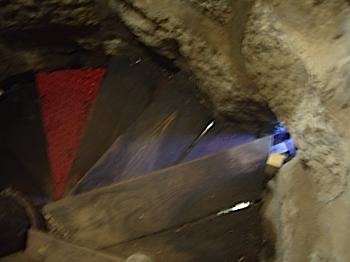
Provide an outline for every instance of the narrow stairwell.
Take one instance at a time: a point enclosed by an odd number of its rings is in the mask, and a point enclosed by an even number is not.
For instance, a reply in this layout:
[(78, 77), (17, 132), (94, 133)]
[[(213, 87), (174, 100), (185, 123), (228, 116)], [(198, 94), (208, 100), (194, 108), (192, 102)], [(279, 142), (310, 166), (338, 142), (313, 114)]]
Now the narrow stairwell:
[[(144, 261), (209, 261), (257, 261), (263, 244), (259, 211), (263, 191), (267, 182), (264, 172), (272, 143), (271, 135), (259, 138), (257, 134), (246, 132), (216, 116), (204, 105), (193, 79), (181, 71), (169, 72), (147, 57), (131, 55), (123, 55), (112, 58), (83, 134), (76, 158), (71, 171), (69, 183), (63, 199), (45, 205), (42, 211), (48, 227), (48, 233), (33, 230), (29, 230), (26, 250), (14, 258), (18, 261), (46, 261), (50, 262), (71, 261), (130, 261), (140, 254)], [(9, 256), (6, 261), (17, 261)]]

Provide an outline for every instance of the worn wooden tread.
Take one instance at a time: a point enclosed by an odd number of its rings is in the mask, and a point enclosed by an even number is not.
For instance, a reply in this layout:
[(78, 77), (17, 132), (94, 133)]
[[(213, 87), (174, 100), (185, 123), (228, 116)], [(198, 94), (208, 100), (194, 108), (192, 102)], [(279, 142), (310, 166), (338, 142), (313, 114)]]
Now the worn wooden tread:
[(271, 137), (266, 137), (250, 143), (193, 161), (188, 162), (137, 178), (108, 186), (75, 196), (68, 197), (62, 200), (46, 205), (43, 210), (45, 217), (48, 221), (50, 229), (58, 235), (75, 243), (96, 249), (110, 246), (140, 237), (178, 226), (209, 215), (240, 201), (259, 199), (264, 187), (265, 179), (262, 174), (268, 154), (271, 142)]
[(204, 156), (210, 154), (215, 153), (256, 140), (257, 139), (256, 135), (249, 133), (240, 131), (235, 125), (223, 123), (221, 120), (212, 120), (207, 127), (203, 132), (203, 133), (186, 153), (181, 158), (178, 162), (185, 162), (193, 160)]
[(14, 253), (10, 255), (4, 257), (0, 257), (0, 262), (28, 262), (28, 260), (26, 256), (25, 256), (23, 252), (16, 252), (18, 253)]
[(215, 215), (210, 216), (195, 222), (186, 224), (180, 227), (116, 245), (102, 250), (111, 254), (120, 254), (124, 256), (128, 256), (136, 252), (140, 252), (152, 258), (154, 262), (160, 262), (164, 261), (171, 262), (195, 262), (199, 261), (204, 262), (224, 262), (239, 261), (252, 262), (259, 261), (259, 257), (262, 245), (262, 236), (261, 221), (259, 213), (259, 205), (255, 205), (246, 209), (219, 216)]
[(96, 251), (83, 247), (78, 246), (56, 239), (50, 235), (46, 234), (46, 233), (34, 230), (30, 230), (28, 233), (27, 247), (24, 253), (25, 257), (29, 260), (26, 261), (37, 262), (68, 262), (82, 262), (80, 261), (89, 262), (121, 262), (125, 261), (125, 260), (115, 255), (111, 255)]
[(11, 186), (30, 196), (44, 198), (53, 198), (54, 194), (52, 179), (50, 175), (50, 171), (45, 138), (45, 134), (42, 126), (39, 99), (37, 93), (34, 74), (30, 74), (30, 77), (24, 77), (24, 82), (19, 82), (10, 87), (11, 92), (6, 95), (1, 97), (0, 106), (0, 120), (1, 124), (0, 133), (0, 159), (1, 173), (6, 175), (0, 175), (0, 191), (5, 188)]

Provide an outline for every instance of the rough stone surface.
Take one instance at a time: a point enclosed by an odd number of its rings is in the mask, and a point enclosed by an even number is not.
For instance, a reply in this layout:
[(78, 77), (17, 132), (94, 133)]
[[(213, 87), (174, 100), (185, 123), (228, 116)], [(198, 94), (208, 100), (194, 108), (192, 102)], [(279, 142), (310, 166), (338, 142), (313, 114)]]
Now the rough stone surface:
[(46, 47), (42, 48), (38, 47), (24, 48), (20, 46), (15, 47), (4, 43), (0, 43), (0, 81), (13, 76), (30, 71), (45, 70), (52, 70), (64, 68), (81, 67), (93, 67), (104, 64), (104, 59), (93, 52), (85, 52), (76, 46), (56, 47)]
[(343, 1), (257, 1), (252, 8), (243, 43), (243, 51), (246, 57), (246, 67), (254, 78), (262, 95), (279, 119), (286, 123), (290, 130), (299, 150), (298, 158), (286, 166), (271, 184), (271, 190), (265, 214), (275, 229), (277, 238), (276, 261), (350, 261), (350, 252), (346, 249), (349, 236), (349, 223), (347, 219), (349, 211), (349, 178), (350, 162), (348, 161), (350, 152), (349, 124), (345, 117), (349, 115), (350, 74), (349, 23), (350, 25), (349, 6)]
[(36, 27), (40, 24), (44, 27), (47, 22), (58, 24), (75, 26), (88, 25), (94, 25), (98, 24), (100, 14), (98, 13), (99, 9), (95, 8), (96, 5), (94, 0), (81, 0), (77, 1), (71, 0), (66, 0), (62, 1), (56, 0), (47, 0), (43, 1), (29, 0), (16, 0), (12, 1), (2, 0), (0, 2), (1, 7), (0, 12), (0, 29), (16, 29), (21, 30), (29, 28)]
[[(343, 190), (349, 165), (346, 160), (347, 156), (343, 146), (341, 133), (335, 127), (335, 123), (324, 101), (329, 99), (338, 87), (337, 86), (329, 87), (324, 72), (317, 72), (310, 60), (315, 58), (309, 58), (307, 54), (301, 54), (295, 45), (298, 39), (305, 40), (299, 36), (290, 35), (289, 30), (278, 17), (270, 5), (263, 2), (258, 1), (252, 11), (244, 42), (244, 51), (247, 58), (247, 67), (255, 78), (260, 91), (278, 117), (288, 125), (297, 142), (302, 160), (304, 164), (320, 174), (315, 176), (315, 181), (319, 184), (328, 184), (327, 188), (320, 187), (319, 197), (328, 202), (338, 196)], [(318, 62), (330, 63), (326, 56), (323, 62), (320, 58), (322, 54), (318, 53)], [(301, 43), (299, 48), (310, 48), (305, 44)], [(328, 64), (328, 70), (332, 70), (332, 64)], [(309, 52), (315, 52), (312, 48)]]
[(120, 19), (107, 8), (104, 1), (84, 0), (75, 1), (67, 0), (62, 1), (52, 0), (39, 1), (31, 0), (0, 0), (0, 81), (9, 77), (28, 71), (61, 69), (63, 68), (101, 66), (105, 60), (105, 56), (116, 54), (128, 44), (132, 44), (134, 38), (120, 21)]
[(232, 35), (231, 28), (219, 24), (194, 8), (188, 2), (167, 0), (126, 0), (122, 1), (110, 0), (109, 4), (119, 15), (124, 22), (141, 41), (171, 59), (181, 67), (191, 71), (199, 81), (202, 91), (207, 94), (218, 112), (230, 114), (238, 121), (272, 121), (268, 113), (254, 83), (250, 80), (245, 71), (244, 66), (240, 66), (240, 51), (234, 50), (231, 39)]
[(230, 20), (232, 17), (232, 13), (233, 13), (231, 0), (183, 0), (186, 1), (190, 1), (195, 7), (200, 9), (204, 14), (212, 18), (216, 21), (222, 24), (227, 24)]

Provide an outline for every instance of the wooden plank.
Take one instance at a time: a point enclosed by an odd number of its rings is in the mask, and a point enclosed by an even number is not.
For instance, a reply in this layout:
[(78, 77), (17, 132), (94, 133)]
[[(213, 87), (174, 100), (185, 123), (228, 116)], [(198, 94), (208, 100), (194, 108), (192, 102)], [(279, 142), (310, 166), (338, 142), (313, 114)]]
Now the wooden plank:
[(162, 232), (117, 245), (103, 250), (105, 252), (112, 254), (120, 254), (124, 256), (128, 256), (136, 252), (140, 252), (151, 257), (153, 261), (182, 262), (224, 262), (239, 261), (250, 262), (260, 261), (259, 257), (262, 245), (262, 232), (259, 211), (259, 206), (253, 206), (247, 209), (220, 216), (215, 215), (168, 231)]
[[(18, 79), (8, 87), (7, 92), (1, 97), (0, 106), (0, 123), (1, 121), (0, 135), (2, 136), (0, 148), (0, 155), (5, 157), (0, 160), (3, 175), (0, 177), (1, 183), (6, 187), (13, 187), (31, 195), (31, 196), (43, 198), (53, 197), (53, 190), (48, 158), (47, 156), (45, 135), (42, 126), (40, 109), (38, 96), (36, 90), (34, 74), (29, 74)], [(27, 186), (24, 182), (25, 180), (29, 181)], [(5, 177), (10, 176), (10, 178)]]
[[(5, 257), (0, 257), (0, 261), (3, 262), (29, 262), (26, 256), (25, 256), (23, 252), (17, 252), (19, 253), (15, 253)], [(32, 260), (31, 262), (33, 262)]]
[(38, 200), (36, 197), (40, 199), (46, 195), (43, 189), (42, 184), (40, 179), (36, 179), (26, 167), (24, 167), (22, 161), (17, 158), (17, 157), (9, 148), (0, 146), (0, 165), (1, 169), (0, 182), (0, 191), (10, 187), (25, 194), (29, 196), (34, 200)]
[(73, 193), (81, 193), (103, 185), (108, 185), (114, 182), (123, 180), (142, 175), (146, 173), (173, 165), (181, 154), (183, 154), (201, 132), (211, 118), (210, 113), (199, 102), (195, 94), (195, 88), (185, 74), (179, 73), (170, 81), (165, 81), (155, 96), (155, 100), (145, 111), (135, 123), (121, 136), (116, 141), (98, 162), (93, 167), (79, 183)]
[(30, 230), (28, 234), (27, 247), (24, 254), (26, 258), (30, 261), (61, 262), (79, 262), (83, 261), (90, 262), (121, 262), (125, 260), (115, 255), (110, 255), (106, 254), (83, 247), (80, 247), (54, 238), (46, 233), (34, 230)]
[(8, 195), (4, 192), (0, 192), (0, 257), (3, 256), (8, 255), (14, 252), (17, 252), (24, 249), (25, 243), (26, 231), (30, 224), (30, 220), (26, 211), (24, 207), (19, 204), (17, 200), (13, 197)]
[[(215, 121), (213, 120), (208, 126), (209, 130), (199, 138), (193, 146), (178, 162), (185, 162), (193, 160), (206, 155), (218, 152), (253, 141), (257, 139), (256, 135), (242, 131), (233, 125), (223, 123), (219, 120)], [(212, 126), (210, 129), (210, 124)]]
[(110, 146), (116, 138), (124, 132), (140, 115), (149, 104), (158, 83), (157, 82), (162, 76), (159, 67), (148, 58), (144, 56), (136, 56), (124, 54), (112, 58), (107, 69), (106, 75), (103, 80), (97, 97), (95, 102), (87, 125), (84, 130), (81, 143), (80, 143), (77, 156), (72, 168), (68, 188), (71, 188), (96, 162)]
[(259, 199), (266, 181), (262, 174), (268, 154), (271, 142), (271, 137), (266, 137), (250, 143), (213, 155), (193, 161), (185, 163), (144, 176), (75, 196), (68, 197), (62, 200), (46, 205), (43, 210), (51, 231), (76, 243), (96, 249), (113, 245), (167, 229), (204, 217), (241, 201)]

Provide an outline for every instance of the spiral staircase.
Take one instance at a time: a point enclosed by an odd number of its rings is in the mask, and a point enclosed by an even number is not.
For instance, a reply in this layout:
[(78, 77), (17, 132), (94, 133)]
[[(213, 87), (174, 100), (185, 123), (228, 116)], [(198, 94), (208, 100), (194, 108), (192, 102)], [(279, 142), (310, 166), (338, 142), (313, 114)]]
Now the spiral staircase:
[[(25, 250), (3, 257), (0, 261), (164, 261), (168, 262), (183, 261), (258, 261), (264, 242), (259, 214), (260, 202), (268, 178), (264, 174), (273, 138), (242, 131), (236, 126), (214, 116), (203, 104), (193, 79), (181, 71), (169, 71), (149, 57), (131, 54), (112, 57), (85, 127), (61, 198), (53, 201), (52, 181), (48, 173), (49, 166), (47, 158), (34, 156), (47, 154), (42, 141), (45, 131), (28, 126), (15, 128), (2, 136), (11, 138), (5, 139), (18, 161), (11, 163), (9, 155), (4, 153), (2, 166), (5, 173), (18, 174), (28, 170), (34, 175), (30, 178), (26, 177), (13, 178), (6, 183), (31, 196), (35, 206), (40, 206), (44, 222), (42, 227), (31, 221), (31, 228), (27, 231)], [(25, 143), (12, 138), (22, 136), (27, 127), (28, 131)], [(27, 121), (41, 122), (36, 115)], [(33, 146), (26, 140), (39, 141)], [(26, 150), (19, 150), (26, 144)], [(20, 168), (19, 162), (24, 163)]]

